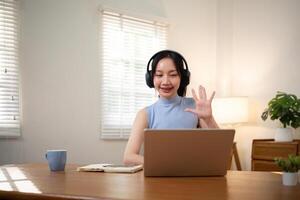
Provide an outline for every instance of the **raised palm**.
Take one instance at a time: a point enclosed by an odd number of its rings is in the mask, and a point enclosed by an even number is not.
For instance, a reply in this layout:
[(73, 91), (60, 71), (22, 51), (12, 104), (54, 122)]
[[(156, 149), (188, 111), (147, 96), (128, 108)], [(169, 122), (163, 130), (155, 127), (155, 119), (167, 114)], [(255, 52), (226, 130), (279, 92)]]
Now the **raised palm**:
[(207, 99), (206, 91), (204, 87), (200, 85), (198, 88), (198, 96), (197, 96), (195, 91), (193, 88), (192, 91), (193, 98), (195, 102), (195, 109), (190, 108), (186, 108), (185, 111), (191, 112), (196, 114), (197, 115), (199, 119), (204, 119), (204, 120), (208, 119), (212, 117), (212, 111), (211, 104), (215, 94), (215, 92), (214, 91), (209, 99)]

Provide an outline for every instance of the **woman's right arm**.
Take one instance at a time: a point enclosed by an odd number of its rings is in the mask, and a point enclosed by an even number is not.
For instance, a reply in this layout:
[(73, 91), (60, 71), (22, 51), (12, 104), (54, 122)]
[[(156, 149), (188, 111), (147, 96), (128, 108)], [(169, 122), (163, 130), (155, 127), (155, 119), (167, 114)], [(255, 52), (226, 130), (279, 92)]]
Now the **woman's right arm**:
[(147, 117), (147, 113), (145, 108), (144, 108), (137, 113), (135, 120), (133, 124), (130, 136), (125, 150), (123, 159), (123, 163), (127, 165), (130, 164), (143, 164), (144, 162), (144, 157), (141, 155), (139, 155), (140, 150), (142, 145), (144, 141), (144, 129), (148, 127)]

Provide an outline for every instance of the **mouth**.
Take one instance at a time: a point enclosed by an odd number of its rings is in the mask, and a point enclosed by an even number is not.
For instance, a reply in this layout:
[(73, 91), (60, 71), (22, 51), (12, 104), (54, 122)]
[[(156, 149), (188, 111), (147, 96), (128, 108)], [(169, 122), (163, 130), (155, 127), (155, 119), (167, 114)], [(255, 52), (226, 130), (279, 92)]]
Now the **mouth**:
[(170, 93), (173, 89), (173, 87), (160, 87), (160, 90), (164, 93)]

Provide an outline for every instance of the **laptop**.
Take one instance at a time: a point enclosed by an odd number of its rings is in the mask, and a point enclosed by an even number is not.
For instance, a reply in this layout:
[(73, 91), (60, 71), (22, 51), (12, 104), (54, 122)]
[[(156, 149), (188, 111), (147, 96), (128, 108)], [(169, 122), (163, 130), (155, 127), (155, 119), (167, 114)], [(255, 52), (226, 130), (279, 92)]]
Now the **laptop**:
[(233, 129), (164, 129), (166, 130), (158, 129), (145, 129), (144, 132), (145, 136), (144, 145), (144, 175), (147, 176), (225, 176), (231, 160), (231, 155), (235, 130)]

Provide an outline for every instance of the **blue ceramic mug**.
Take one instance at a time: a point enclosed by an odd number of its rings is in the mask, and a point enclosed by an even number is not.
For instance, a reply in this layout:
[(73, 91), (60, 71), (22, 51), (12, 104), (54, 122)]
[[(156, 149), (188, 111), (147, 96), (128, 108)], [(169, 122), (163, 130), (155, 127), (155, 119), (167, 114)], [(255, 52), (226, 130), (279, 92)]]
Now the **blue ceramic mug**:
[(48, 161), (49, 167), (51, 171), (64, 171), (67, 157), (67, 151), (65, 150), (48, 150), (45, 156)]

